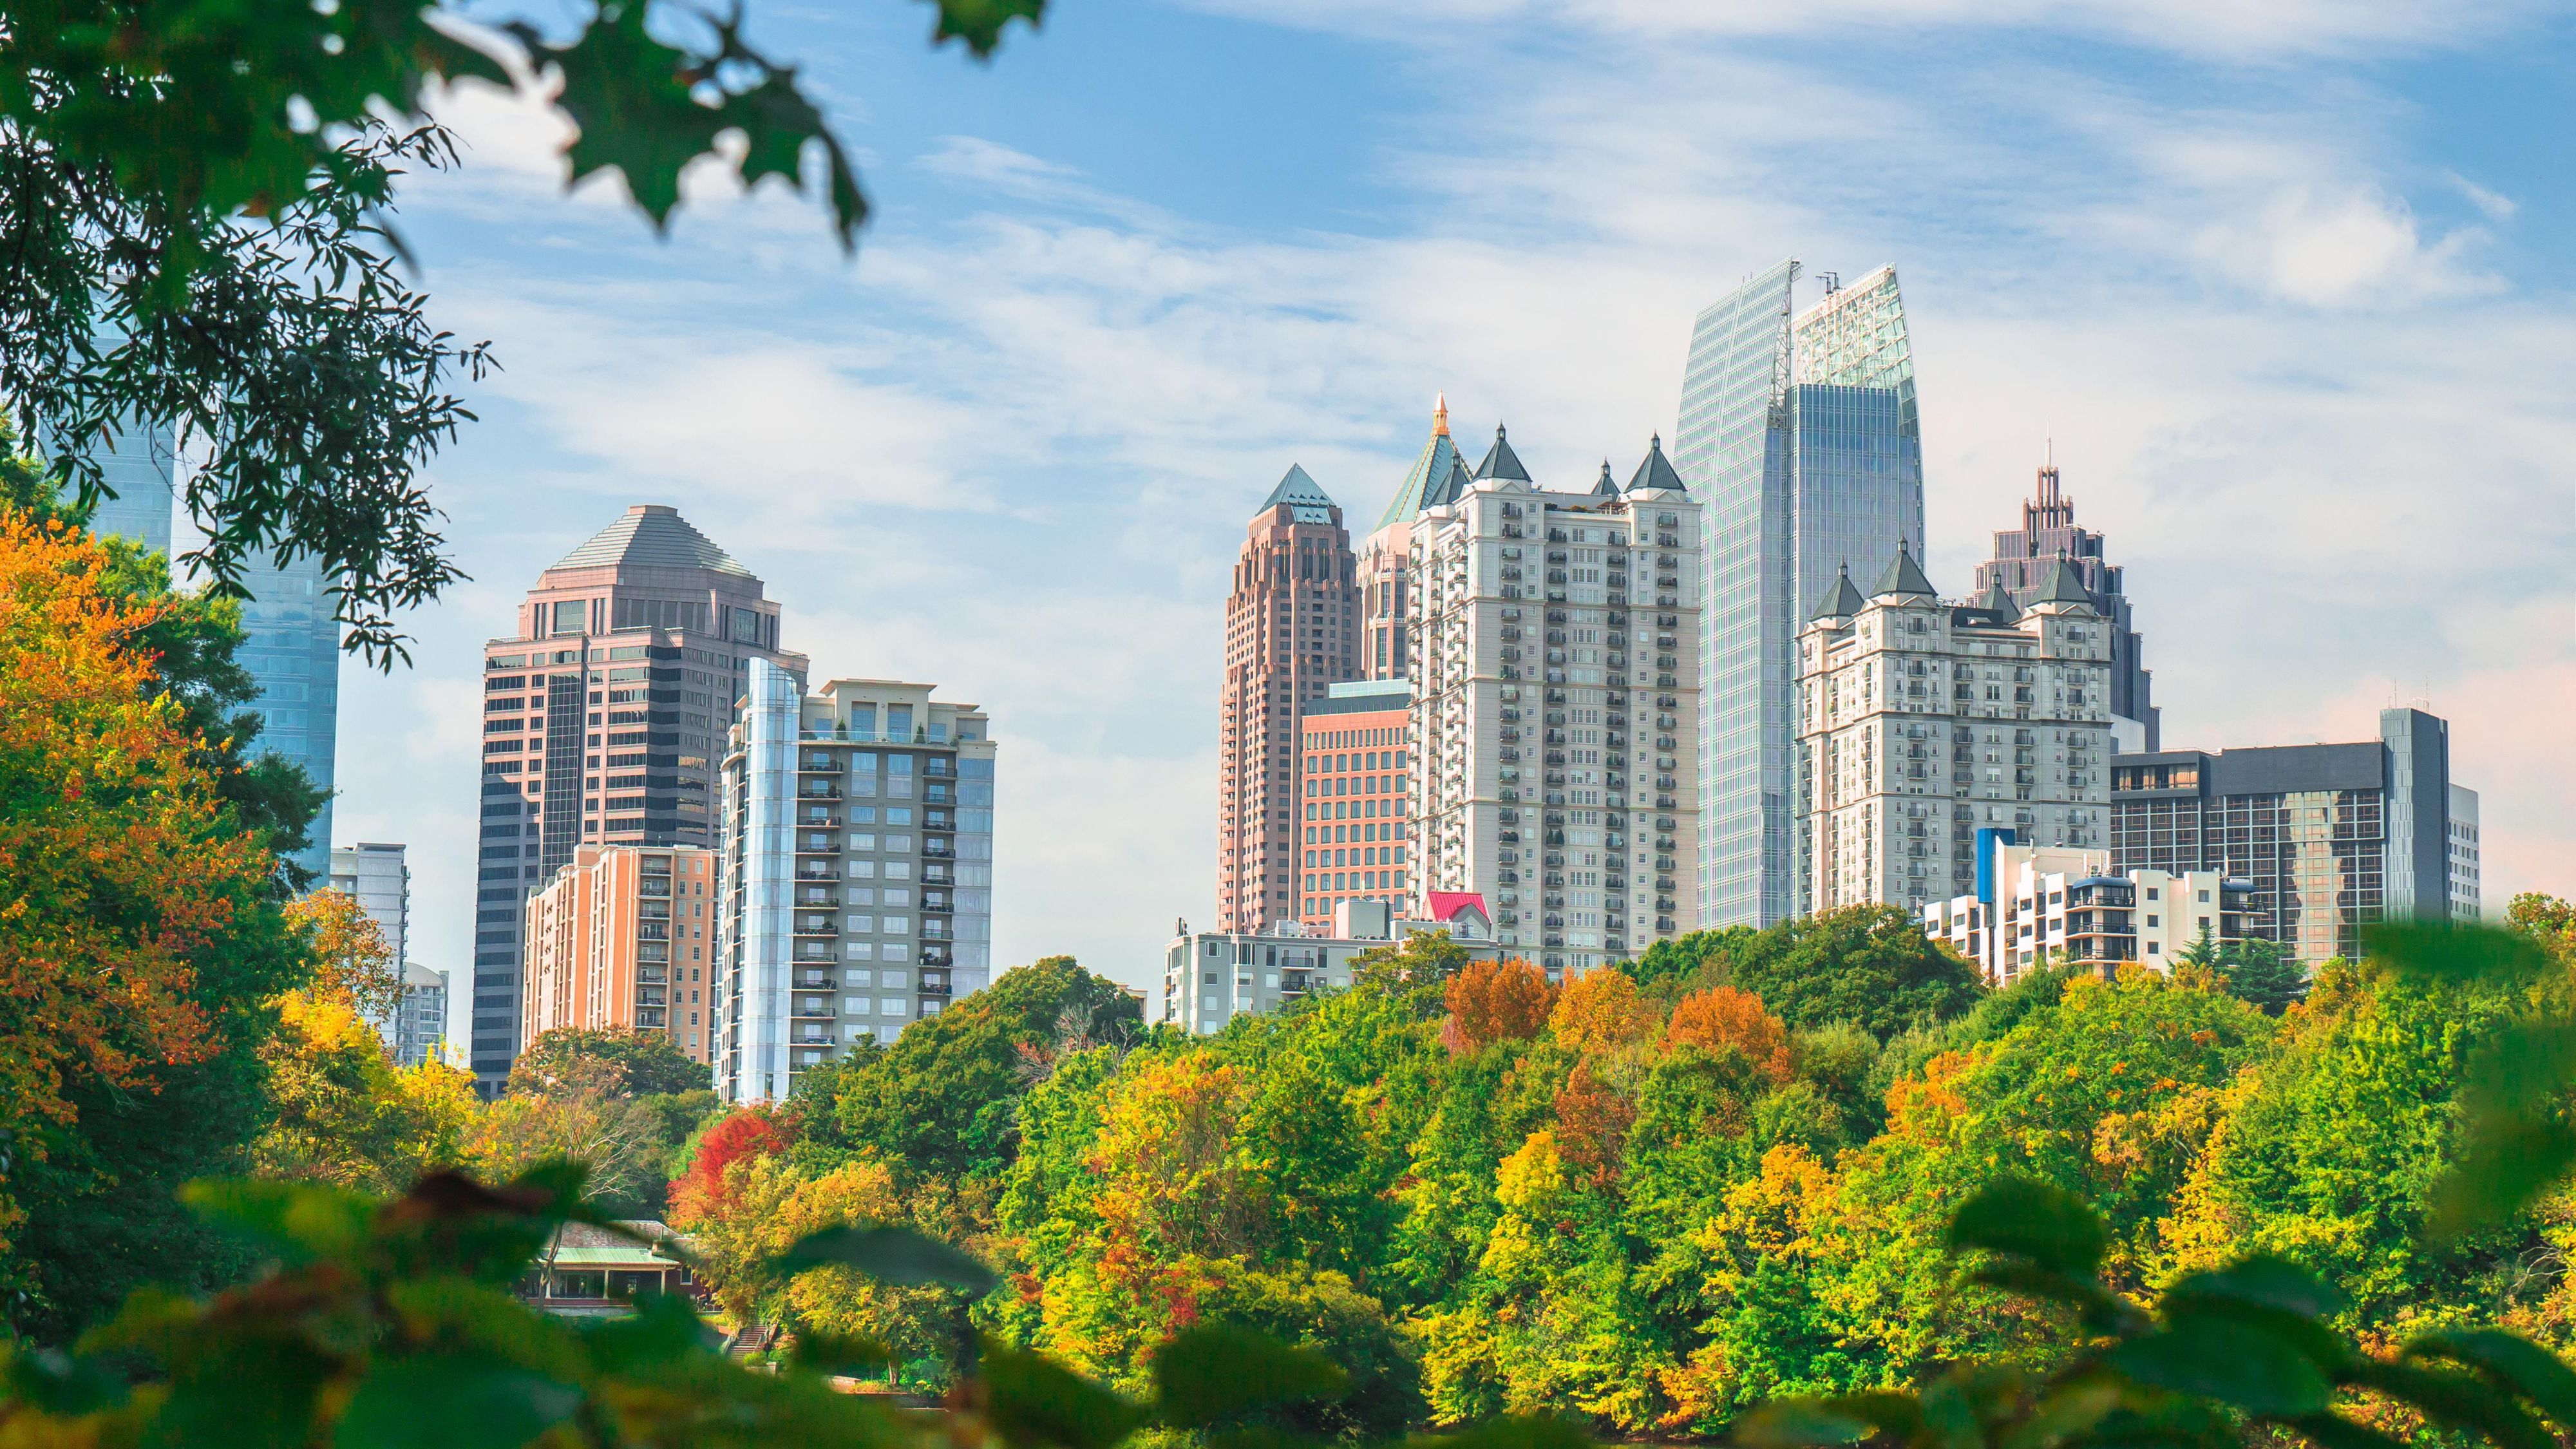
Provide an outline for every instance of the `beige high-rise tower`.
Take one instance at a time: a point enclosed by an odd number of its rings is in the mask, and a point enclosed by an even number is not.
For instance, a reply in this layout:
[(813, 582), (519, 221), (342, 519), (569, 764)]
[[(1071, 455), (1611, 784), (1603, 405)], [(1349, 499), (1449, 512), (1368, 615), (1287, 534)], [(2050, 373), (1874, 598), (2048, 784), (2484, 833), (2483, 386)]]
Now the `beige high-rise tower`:
[(1335, 682), (1358, 678), (1358, 593), (1353, 552), (1340, 510), (1301, 468), (1292, 466), (1250, 521), (1228, 601), (1225, 670), (1220, 706), (1219, 930), (1256, 932), (1274, 920), (1294, 919), (1299, 858), (1296, 769), (1302, 709)]

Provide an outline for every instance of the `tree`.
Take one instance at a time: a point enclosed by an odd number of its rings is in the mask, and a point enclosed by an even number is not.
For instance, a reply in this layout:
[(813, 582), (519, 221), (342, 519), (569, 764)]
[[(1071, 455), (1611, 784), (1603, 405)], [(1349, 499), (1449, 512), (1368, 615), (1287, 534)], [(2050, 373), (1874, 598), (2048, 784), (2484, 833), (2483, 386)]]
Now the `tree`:
[(686, 1056), (668, 1032), (656, 1030), (565, 1028), (540, 1033), (513, 1064), (506, 1088), (512, 1095), (545, 1095), (586, 1083), (613, 1096), (630, 1097), (684, 1094), (712, 1089), (711, 1068)]
[(732, 1191), (730, 1169), (746, 1158), (781, 1153), (788, 1147), (794, 1122), (762, 1107), (745, 1107), (722, 1116), (703, 1129), (682, 1175), (674, 1182), (670, 1193), (672, 1222), (684, 1227), (727, 1211)]
[(662, 1207), (661, 1165), (672, 1144), (664, 1134), (661, 1116), (643, 1102), (619, 1093), (613, 1073), (593, 1068), (576, 1081), (542, 1095), (509, 1094), (491, 1103), (468, 1123), (463, 1138), (463, 1160), (479, 1174), (496, 1179), (514, 1178), (554, 1161), (579, 1164), (592, 1194), (612, 1216), (647, 1217)]
[(1976, 968), (1942, 943), (1932, 940), (1901, 908), (1877, 903), (1823, 912), (1782, 923), (1744, 945), (1732, 960), (1731, 983), (1760, 997), (1767, 1008), (1792, 1028), (1810, 1028), (1837, 1021), (1855, 1022), (1883, 1040), (1912, 1027), (1936, 1025), (1970, 1009), (1983, 992)]
[(1450, 979), (1443, 994), (1449, 1016), (1442, 1039), (1454, 1052), (1471, 1052), (1497, 1041), (1524, 1040), (1537, 1036), (1546, 1026), (1558, 992), (1540, 969), (1521, 958), (1471, 962)]
[[(270, 860), (255, 840), (234, 832), (213, 780), (196, 762), (176, 704), (152, 692), (151, 660), (130, 646), (150, 613), (114, 596), (104, 585), (107, 555), (76, 531), (0, 509), (0, 898), (8, 901), (0, 957), (0, 1130), (14, 1134), (18, 1152), (43, 1161), (55, 1135), (79, 1126), (79, 1085), (149, 1093), (158, 1068), (206, 1062), (226, 1047), (220, 1008), (198, 998), (197, 968), (237, 929), (259, 930)], [(6, 1183), (0, 1183), (0, 1252), (24, 1213)]]
[(1684, 998), (1675, 1005), (1667, 1025), (1667, 1040), (1674, 1045), (1694, 1045), (1713, 1050), (1730, 1047), (1742, 1053), (1746, 1061), (1776, 1082), (1786, 1082), (1793, 1075), (1787, 1030), (1753, 994), (1722, 985)]
[[(456, 578), (417, 471), (471, 414), (448, 387), (489, 365), (482, 346), (460, 346), (426, 320), (425, 298), (398, 281), (386, 218), (405, 171), (453, 165), (455, 148), (426, 112), (441, 83), (468, 79), (516, 88), (570, 120), (568, 183), (613, 168), (658, 227), (678, 203), (681, 170), (710, 158), (753, 184), (772, 179), (820, 193), (846, 249), (867, 212), (853, 166), (790, 68), (750, 47), (740, 24), (673, 3), (604, 0), (561, 42), (490, 8), (380, 0), (314, 5), (207, 6), (192, 0), (7, 0), (0, 13), (13, 61), (0, 91), (0, 247), (12, 260), (0, 280), (0, 389), (24, 435), (64, 439), (55, 470), (93, 498), (106, 486), (87, 445), (138, 418), (171, 424), (194, 457), (186, 502), (210, 541), (195, 557), (230, 591), (257, 554), (321, 559), (352, 644), (389, 663), (401, 650), (390, 611), (428, 599)], [(938, 35), (989, 56), (1010, 18), (1037, 19), (1043, 0), (942, 0)]]
[(2229, 992), (2274, 1016), (2279, 1016), (2307, 992), (2307, 974), (2282, 946), (2272, 941), (2250, 937), (2228, 942), (2219, 954), (2219, 970)]
[(265, 1178), (316, 1182), (380, 1194), (406, 1187), (426, 1172), (462, 1162), (466, 1131), (478, 1114), (470, 1075), (436, 1060), (408, 1070), (394, 1067), (377, 1032), (343, 992), (292, 992), (282, 1003), (279, 1031), (260, 1051), (275, 1119), (251, 1148), (252, 1167)]
[(364, 1020), (389, 1023), (401, 1004), (404, 991), (400, 965), (380, 928), (351, 894), (328, 888), (313, 892), (289, 904), (286, 914), (290, 925), (308, 936), (308, 958), (314, 964), (310, 990), (317, 999), (339, 1001)]

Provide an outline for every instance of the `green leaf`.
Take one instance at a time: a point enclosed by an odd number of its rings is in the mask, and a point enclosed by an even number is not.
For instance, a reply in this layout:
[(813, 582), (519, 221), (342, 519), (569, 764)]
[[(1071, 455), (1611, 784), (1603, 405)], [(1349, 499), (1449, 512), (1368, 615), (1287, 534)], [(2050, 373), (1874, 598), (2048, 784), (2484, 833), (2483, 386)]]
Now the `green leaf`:
[(315, 1408), (322, 1388), (340, 1366), (279, 1325), (255, 1320), (213, 1341), (210, 1351), (183, 1359), (145, 1439), (150, 1449), (200, 1449), (209, 1444), (229, 1449), (306, 1449), (315, 1439)]
[(1109, 1449), (1142, 1424), (1146, 1416), (1140, 1406), (1038, 1354), (988, 1344), (982, 1372), (988, 1422), (1007, 1446), (1047, 1445), (1059, 1449)]
[(180, 1199), (211, 1223), (238, 1231), (277, 1251), (290, 1265), (299, 1266), (320, 1259), (345, 1259), (355, 1255), (368, 1236), (376, 1206), (362, 1195), (323, 1185), (241, 1180), (200, 1180), (189, 1183), (180, 1190)]
[[(610, 1375), (629, 1375), (711, 1352), (716, 1348), (710, 1332), (684, 1295), (664, 1292), (637, 1298), (633, 1315), (599, 1319), (582, 1325), (581, 1336), (594, 1369)], [(799, 1350), (807, 1340), (800, 1337)]]
[(129, 1397), (125, 1376), (111, 1372), (89, 1357), (68, 1355), (57, 1349), (28, 1347), (12, 1350), (0, 1344), (0, 1383), (7, 1387), (1, 1402), (23, 1403), (51, 1416), (67, 1417), (87, 1414), (121, 1405)]
[(2017, 1175), (2005, 1175), (1991, 1182), (1956, 1211), (1949, 1229), (1949, 1247), (1954, 1251), (1977, 1249), (2026, 1258), (2046, 1270), (2087, 1279), (2095, 1273), (2107, 1242), (2099, 1217), (2083, 1201), (2054, 1186)]
[(2293, 1415), (2323, 1411), (2331, 1395), (2325, 1376), (2305, 1352), (2276, 1336), (2232, 1320), (2196, 1316), (2158, 1333), (2121, 1344), (2108, 1355), (2108, 1363), (2139, 1383), (2216, 1400), (2256, 1414)]
[(1281, 1404), (1338, 1398), (1349, 1387), (1343, 1372), (1320, 1356), (1257, 1333), (1222, 1325), (1201, 1325), (1178, 1334), (1155, 1355), (1152, 1372), (1156, 1390), (1156, 1413), (1163, 1423), (1174, 1427), (1203, 1428), (1248, 1411)]
[(2421, 981), (2454, 983), (2511, 981), (2545, 970), (2548, 961), (2537, 943), (2518, 931), (2415, 919), (2363, 926), (2361, 934), (2362, 953)]
[(906, 1286), (940, 1284), (956, 1287), (971, 1297), (981, 1298), (999, 1286), (1001, 1281), (989, 1268), (954, 1247), (907, 1228), (881, 1225), (836, 1227), (806, 1236), (769, 1264), (770, 1271), (787, 1276), (823, 1266), (846, 1266), (882, 1283)]
[(1809, 1449), (1813, 1446), (1856, 1444), (1870, 1435), (1875, 1425), (1840, 1409), (1810, 1398), (1768, 1401), (1736, 1421), (1730, 1438), (1744, 1449)]
[(2495, 1329), (2477, 1329), (2426, 1335), (2408, 1344), (2402, 1352), (2409, 1359), (2445, 1359), (2469, 1366), (2531, 1402), (2563, 1428), (2576, 1430), (2576, 1370), (2552, 1352), (2519, 1336)]
[(1012, 19), (1024, 19), (1033, 29), (1040, 23), (1046, 0), (935, 0), (940, 14), (934, 33), (934, 44), (954, 39), (962, 40), (977, 58), (989, 58), (999, 46), (1002, 31)]
[(334, 1449), (518, 1449), (571, 1416), (581, 1399), (579, 1391), (490, 1355), (470, 1353), (430, 1353), (377, 1366), (360, 1384), (338, 1426)]
[(2246, 1257), (2221, 1270), (2185, 1275), (2167, 1289), (2166, 1302), (2213, 1300), (2261, 1307), (2310, 1318), (2327, 1318), (2343, 1311), (2348, 1302), (2339, 1291), (2296, 1264), (2268, 1254)]
[(1573, 1424), (1553, 1416), (1505, 1415), (1491, 1418), (1458, 1433), (1442, 1435), (1416, 1435), (1404, 1441), (1404, 1449), (1593, 1449), (1593, 1441)]
[(2502, 1449), (2556, 1449), (2556, 1439), (2517, 1402), (2482, 1378), (2466, 1373), (2426, 1367), (2418, 1363), (2363, 1359), (2356, 1362), (2347, 1380), (2414, 1406), (2439, 1425), (2492, 1439)]
[(2447, 1242), (2462, 1234), (2511, 1216), (2576, 1166), (2576, 1129), (2550, 1118), (2499, 1113), (2473, 1114), (2455, 1162), (2435, 1186), (2425, 1233), (2435, 1243)]
[(794, 1341), (792, 1361), (796, 1367), (814, 1373), (855, 1378), (883, 1374), (892, 1359), (892, 1351), (881, 1341), (865, 1336), (841, 1336), (808, 1330), (799, 1331)]
[(2377, 1430), (2363, 1426), (2333, 1414), (2319, 1413), (2291, 1418), (2283, 1421), (2291, 1428), (2315, 1442), (2322, 1449), (2408, 1449), (2406, 1443)]

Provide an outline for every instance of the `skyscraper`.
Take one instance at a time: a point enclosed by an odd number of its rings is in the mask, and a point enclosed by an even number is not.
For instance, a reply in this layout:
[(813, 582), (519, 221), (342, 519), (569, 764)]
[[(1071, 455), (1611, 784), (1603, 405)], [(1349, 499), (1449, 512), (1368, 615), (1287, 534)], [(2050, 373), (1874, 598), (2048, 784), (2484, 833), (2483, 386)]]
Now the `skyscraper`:
[(650, 847), (585, 845), (529, 899), (527, 961), (523, 984), (523, 1040), (557, 1029), (656, 1031), (668, 1034), (684, 1054), (701, 1063), (708, 1061), (717, 900), (717, 852), (693, 846)]
[(521, 1045), (524, 906), (527, 895), (588, 844), (713, 846), (719, 747), (745, 689), (750, 662), (766, 659), (801, 680), (807, 661), (779, 648), (779, 606), (764, 599), (762, 582), (665, 505), (638, 505), (541, 574), (520, 608), (517, 636), (487, 642), (470, 1055), (479, 1085), (496, 1091)]
[(1707, 515), (1700, 752), (1699, 902), (1704, 925), (1771, 924), (1801, 910), (1792, 823), (1798, 627), (1841, 570), (1875, 579), (1903, 548), (1920, 557), (1924, 531), (1920, 431), (1910, 348), (1894, 269), (1885, 266), (1846, 288), (1828, 273), (1826, 296), (1802, 315), (1792, 308), (1800, 264), (1793, 258), (1757, 276), (1698, 316), (1686, 365), (1674, 464)]
[(105, 483), (117, 496), (102, 499), (89, 524), (95, 534), (121, 536), (166, 556), (172, 552), (175, 510), (176, 447), (174, 430), (165, 424), (119, 428), (98, 460)]
[(334, 815), (328, 793), (335, 789), (338, 677), (343, 656), (340, 625), (319, 556), (307, 554), (280, 565), (271, 554), (257, 553), (247, 558), (241, 583), (251, 596), (240, 603), (245, 641), (236, 657), (260, 688), (250, 705), (263, 719), (257, 748), (296, 763), (326, 796), (298, 862), (318, 879), (328, 875)]
[(1353, 552), (1340, 509), (1300, 467), (1292, 466), (1248, 524), (1227, 606), (1226, 656), (1220, 704), (1220, 787), (1218, 913), (1220, 932), (1258, 931), (1272, 921), (1294, 919), (1300, 859), (1296, 769), (1303, 709), (1333, 683), (1357, 678), (1358, 596)]
[(1462, 494), (1434, 503), (1412, 524), (1413, 753), (1391, 763), (1412, 769), (1410, 877), (1427, 905), (1453, 892), (1481, 896), (1503, 948), (1532, 955), (1552, 976), (1578, 974), (1701, 924), (1687, 850), (1699, 832), (1691, 734), (1697, 717), (1700, 513), (1655, 439), (1623, 491), (1606, 464), (1588, 492), (1540, 489), (1500, 430)]
[(2122, 592), (2123, 569), (2104, 562), (2104, 536), (2076, 525), (2072, 500), (2061, 493), (2059, 469), (2051, 462), (2039, 468), (2034, 499), (2024, 504), (2021, 528), (1994, 532), (1992, 559), (1977, 566), (1974, 592), (1981, 597), (1998, 584), (2018, 604), (2031, 604), (2051, 576), (2056, 559), (2071, 564), (2100, 616), (2108, 622), (2111, 646), (2110, 705), (2121, 750), (2150, 752), (2160, 748), (2160, 713), (2151, 701), (2151, 673), (2143, 666), (2141, 638), (2133, 626), (2130, 604)]
[(748, 669), (745, 713), (729, 734), (723, 768), (722, 891), (710, 1002), (716, 1089), (728, 1102), (780, 1100), (791, 1094), (795, 1077), (864, 1038), (887, 1042), (910, 1024), (989, 984), (996, 747), (979, 707), (934, 700), (932, 685), (882, 680), (835, 680), (806, 697), (797, 678), (762, 661)]
[(1407, 678), (1410, 641), (1408, 633), (1410, 542), (1413, 521), (1434, 504), (1455, 499), (1468, 485), (1467, 471), (1451, 437), (1444, 392), (1435, 403), (1431, 434), (1358, 554), (1358, 576), (1362, 595), (1361, 674), (1372, 681)]

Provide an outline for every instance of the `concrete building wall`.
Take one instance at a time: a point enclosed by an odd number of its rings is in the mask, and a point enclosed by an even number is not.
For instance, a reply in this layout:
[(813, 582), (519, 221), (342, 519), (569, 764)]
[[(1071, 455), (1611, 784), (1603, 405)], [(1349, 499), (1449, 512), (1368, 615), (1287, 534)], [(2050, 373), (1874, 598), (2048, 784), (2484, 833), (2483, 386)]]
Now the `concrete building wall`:
[(1409, 688), (1402, 679), (1335, 686), (1326, 699), (1309, 704), (1303, 719), (1299, 765), (1299, 825), (1298, 918), (1310, 932), (1328, 932), (1338, 904), (1348, 900), (1375, 900), (1401, 911), (1410, 896), (1415, 862), (1409, 850)]
[(2482, 890), (2480, 872), (2480, 805), (2478, 792), (2455, 783), (2449, 787), (2449, 820), (2446, 844), (2451, 912), (2455, 919), (2474, 921), (2482, 917)]
[(559, 1029), (664, 1031), (695, 1061), (709, 1060), (708, 994), (715, 921), (717, 855), (704, 847), (583, 846), (527, 904), (527, 954), (522, 1041)]

